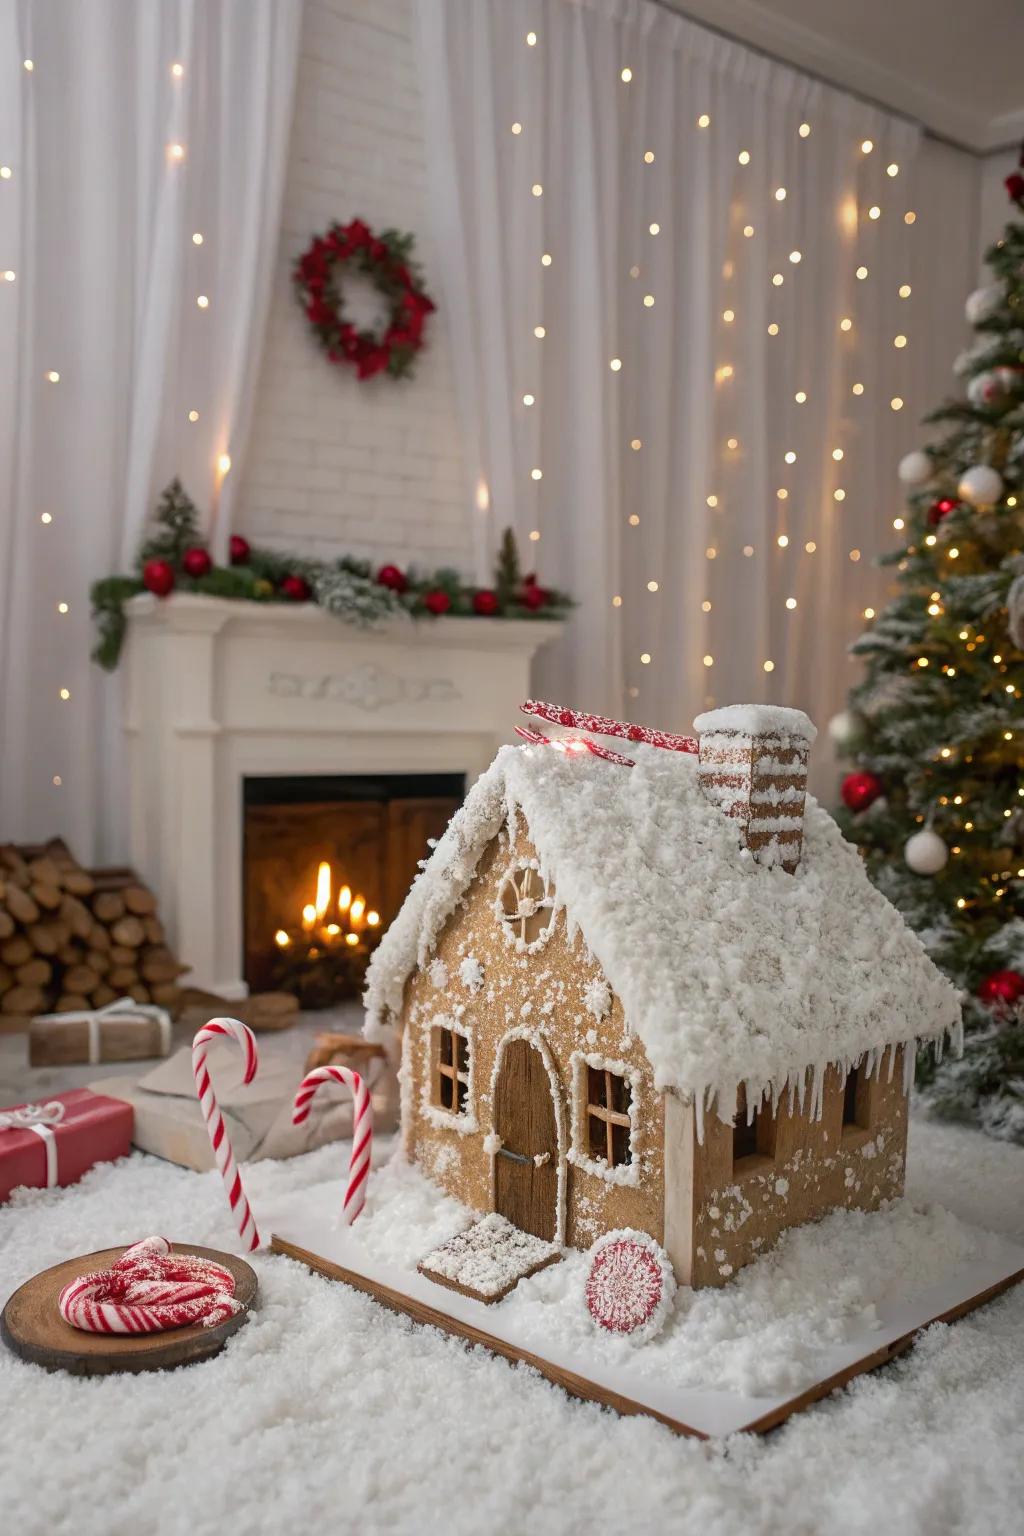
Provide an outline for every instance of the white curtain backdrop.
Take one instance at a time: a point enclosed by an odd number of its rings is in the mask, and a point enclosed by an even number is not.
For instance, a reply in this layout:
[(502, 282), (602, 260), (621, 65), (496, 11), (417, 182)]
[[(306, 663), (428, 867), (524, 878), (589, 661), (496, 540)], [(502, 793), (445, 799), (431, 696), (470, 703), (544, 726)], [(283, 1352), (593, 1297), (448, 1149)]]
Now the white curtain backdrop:
[(841, 703), (853, 670), (844, 649), (885, 587), (871, 557), (891, 544), (901, 500), (893, 466), (915, 439), (914, 302), (909, 291), (918, 129), (641, 0), (417, 0), (434, 229), (480, 515), (476, 556), (482, 576), (502, 526), (512, 523), (542, 578), (572, 587), (583, 601), (569, 636), (543, 669), (541, 685), (559, 700), (680, 729), (709, 704), (763, 699), (802, 706), (822, 725)]
[(38, 0), (0, 7), (0, 183), (0, 517), (0, 837), (27, 841), (60, 831), (83, 860), (124, 855), (118, 685), (90, 663), (89, 583), (132, 563), (145, 519), (162, 487), (177, 473), (203, 512), (216, 552), (225, 547), (238, 475), (224, 472), (223, 454), (239, 465), (244, 449), (275, 255), (298, 47), (302, 0)]

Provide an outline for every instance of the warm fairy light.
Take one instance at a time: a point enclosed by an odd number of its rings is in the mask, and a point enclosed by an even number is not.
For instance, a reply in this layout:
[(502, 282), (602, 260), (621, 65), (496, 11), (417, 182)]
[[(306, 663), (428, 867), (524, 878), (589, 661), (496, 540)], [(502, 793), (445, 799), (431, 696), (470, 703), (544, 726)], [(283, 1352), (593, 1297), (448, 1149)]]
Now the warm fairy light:
[(790, 597), (785, 600), (785, 605), (788, 610), (794, 610), (798, 606), (797, 599)]
[(182, 161), (185, 155), (185, 147), (180, 143), (174, 142), (168, 145), (168, 155), (174, 161)]
[(903, 408), (904, 402), (902, 397), (894, 396), (890, 401), (890, 408), (894, 411), (898, 411)]
[(731, 309), (727, 309), (723, 312), (722, 317), (723, 321), (728, 324), (733, 322), (735, 318), (735, 312)]
[(531, 530), (529, 534), (529, 540), (532, 542), (536, 542), (540, 540), (541, 535), (539, 530)]
[(62, 687), (59, 691), (59, 695), (62, 701), (67, 701), (71, 698), (70, 690), (66, 687)]
[(526, 35), (526, 42), (528, 46), (535, 46), (537, 42), (537, 35), (535, 31), (529, 31)]
[(796, 462), (797, 455), (796, 455), (795, 451), (789, 450), (784, 455), (784, 461), (790, 465)]
[(713, 546), (709, 546), (705, 552), (707, 559), (714, 560), (717, 555), (717, 549)]
[(542, 339), (546, 336), (546, 331), (543, 325), (534, 326), (534, 336), (538, 339)]
[(188, 412), (188, 419), (190, 423), (196, 423), (199, 419), (199, 412), (193, 409)]
[(655, 155), (653, 151), (649, 150), (644, 153), (644, 159), (645, 163), (649, 164), (653, 163), (655, 159)]
[(712, 604), (710, 600), (704, 600), (701, 606), (704, 613), (712, 612)]
[(743, 547), (742, 552), (744, 556), (749, 558), (754, 555), (754, 546), (748, 544)]
[(635, 438), (631, 440), (630, 446), (633, 451), (639, 451), (642, 446), (642, 440), (638, 438)]
[(734, 437), (730, 437), (727, 441), (726, 447), (730, 450), (735, 450), (739, 447), (738, 439)]
[(275, 943), (281, 948), (285, 948), (289, 946), (291, 942), (290, 937), (286, 931), (282, 929), (278, 929), (275, 933), (274, 938)]
[(768, 332), (769, 336), (776, 336), (779, 332), (779, 328), (778, 324), (773, 322), (768, 327)]
[(835, 489), (833, 493), (833, 499), (838, 502), (841, 502), (845, 499), (846, 493), (844, 489), (840, 487)]
[(643, 300), (644, 306), (648, 308), (653, 307), (655, 300), (653, 294), (645, 294)]
[(907, 344), (907, 337), (903, 334), (898, 334), (894, 337), (893, 344), (896, 349), (903, 349)]
[(341, 932), (341, 928), (337, 923), (331, 922), (326, 925), (325, 931), (329, 937), (335, 938)]
[(67, 614), (69, 610), (69, 604), (65, 601), (57, 603), (57, 611), (61, 614)]
[(616, 357), (609, 360), (609, 366), (612, 372), (616, 372), (620, 371), (622, 367), (621, 359)]
[(706, 503), (708, 507), (713, 509), (718, 506), (718, 498), (716, 494), (709, 494), (706, 499)]
[(784, 534), (780, 534), (776, 540), (778, 547), (783, 548), (788, 547), (789, 541), (788, 536)]
[(956, 905), (958, 909), (962, 909), (966, 908), (967, 904), (966, 900), (962, 897), (957, 899)]
[(515, 135), (520, 135), (522, 131), (522, 124), (516, 120), (511, 126), (511, 132)]
[(868, 211), (868, 217), (872, 220), (876, 220), (880, 217), (881, 211), (880, 207), (877, 205), (872, 205)]
[(771, 673), (774, 669), (775, 663), (769, 659), (763, 662), (763, 670), (767, 673)]
[(832, 457), (834, 461), (839, 462), (843, 460), (844, 456), (844, 450), (838, 447), (832, 450)]
[(535, 396), (531, 393), (525, 393), (522, 398), (522, 402), (525, 407), (531, 407), (535, 402)]
[(353, 932), (346, 933), (345, 940), (346, 944), (351, 947), (358, 945), (359, 941), (358, 933)]
[(789, 494), (788, 489), (783, 487), (776, 490), (776, 499), (783, 501), (787, 499)]
[(338, 894), (337, 907), (338, 911), (343, 914), (348, 912), (352, 902), (352, 890), (347, 884), (342, 886)]
[(798, 133), (800, 137), (805, 138), (809, 136), (811, 132), (811, 128), (810, 124), (806, 122), (802, 122), (799, 126)]
[(538, 198), (543, 195), (543, 186), (539, 183), (533, 183), (531, 190), (533, 196)]
[(861, 144), (861, 150), (864, 155), (871, 153), (874, 147), (873, 141), (867, 137)]
[(26, 58), (23, 62), (23, 68), (30, 73), (34, 71), (34, 61), (30, 58)]
[(904, 222), (908, 225), (912, 225), (916, 220), (916, 213), (912, 211), (907, 211), (904, 216)]
[(896, 517), (893, 521), (892, 525), (895, 530), (902, 531), (905, 526), (905, 520), (901, 517)]
[(55, 384), (60, 381), (60, 373), (55, 370), (46, 371), (45, 377), (48, 381)]
[(1011, 495), (1006, 498), (1006, 504), (1008, 508), (1014, 508), (1017, 504), (1017, 496)]
[(640, 656), (641, 664), (646, 665), (650, 664), (651, 660), (651, 655), (647, 652), (643, 652)]
[(232, 463), (231, 457), (228, 453), (224, 452), (217, 456), (217, 471), (221, 477), (225, 476), (229, 473)]
[(629, 525), (634, 527), (640, 525), (640, 518), (638, 514), (634, 513), (628, 517)]
[(534, 467), (531, 471), (531, 479), (535, 481), (541, 480), (543, 476), (542, 470), (538, 467)]
[(955, 561), (959, 556), (959, 549), (955, 547), (951, 547), (947, 552), (948, 558)]
[(870, 620), (875, 617), (875, 608), (868, 606), (863, 611), (863, 618)]
[(950, 747), (943, 747), (940, 751), (940, 757), (947, 759), (951, 757), (952, 753)]
[(371, 928), (379, 926), (380, 922), (380, 915), (375, 909), (371, 909), (366, 912), (366, 923)]
[(11, 167), (6, 165), (0, 165), (0, 179), (6, 180), (11, 179), (13, 173)]
[(63, 781), (61, 775), (57, 774), (52, 777), (52, 784), (56, 787), (61, 787)]
[(659, 591), (659, 583), (655, 580), (650, 580), (647, 584), (647, 589), (652, 593)]
[(731, 379), (734, 373), (733, 365), (725, 364), (716, 369), (715, 378), (717, 382), (725, 381)]
[(624, 67), (620, 72), (620, 78), (623, 83), (629, 83), (632, 78), (632, 70), (628, 67)]
[(747, 165), (750, 160), (750, 155), (748, 150), (741, 150), (738, 155), (738, 163), (742, 165)]
[(754, 233), (754, 226), (748, 224), (744, 226), (742, 233), (743, 233), (744, 237), (749, 238), (753, 237)]
[(784, 186), (781, 186), (776, 189), (774, 194), (775, 200), (781, 202), (785, 200), (788, 192)]
[(800, 390), (794, 394), (794, 401), (799, 404), (805, 403), (807, 399), (806, 391)]
[(649, 232), (652, 236), (656, 236), (660, 231), (660, 225), (656, 222), (652, 222), (649, 226)]
[(905, 299), (911, 296), (912, 290), (911, 285), (905, 283), (899, 287), (898, 294), (901, 299)]
[(916, 665), (921, 668), (927, 668), (929, 661), (927, 657), (918, 657)]
[(52, 514), (48, 512), (43, 512), (40, 516), (41, 523), (45, 525), (52, 523)]
[(893, 162), (888, 165), (886, 169), (887, 174), (891, 179), (897, 176), (899, 172), (899, 167), (897, 163)]
[(940, 604), (935, 602), (933, 602), (928, 605), (927, 612), (933, 617), (941, 614), (943, 610)]
[(862, 395), (864, 391), (864, 387), (863, 383), (856, 382), (852, 386), (851, 392), (856, 396)]
[(543, 253), (541, 257), (541, 264), (545, 267), (549, 267), (552, 263), (552, 256), (548, 253)]
[(773, 285), (777, 287), (782, 285), (784, 281), (784, 276), (780, 273), (774, 273), (771, 280)]
[(176, 62), (171, 65), (171, 73), (174, 78), (179, 79), (183, 77), (184, 73), (184, 67), (180, 62)]
[(927, 546), (932, 547), (937, 543), (937, 536), (930, 534), (925, 537), (924, 542)]
[(840, 330), (844, 332), (849, 332), (852, 328), (853, 323), (852, 319), (848, 317), (844, 317), (840, 322)]
[(703, 665), (707, 668), (713, 667), (714, 659), (711, 654), (705, 654), (702, 659)]
[(10, 282), (14, 282), (16, 279), (16, 273), (10, 269), (6, 269), (3, 274), (5, 281)]
[(614, 595), (612, 599), (612, 606), (617, 607), (621, 607), (622, 603), (622, 599), (621, 595)]
[(862, 264), (856, 270), (855, 275), (858, 280), (865, 280), (868, 275), (868, 268)]
[(816, 551), (817, 546), (815, 542), (812, 540), (806, 542), (804, 548), (807, 553), (812, 554)]
[(802, 259), (802, 254), (798, 249), (794, 249), (789, 254), (789, 261), (793, 264), (799, 264)]
[(196, 302), (197, 306), (202, 309), (206, 309), (209, 305), (209, 298), (204, 294), (197, 295)]
[(697, 120), (697, 126), (701, 129), (707, 128), (710, 124), (711, 119), (708, 114), (704, 113), (699, 116)]

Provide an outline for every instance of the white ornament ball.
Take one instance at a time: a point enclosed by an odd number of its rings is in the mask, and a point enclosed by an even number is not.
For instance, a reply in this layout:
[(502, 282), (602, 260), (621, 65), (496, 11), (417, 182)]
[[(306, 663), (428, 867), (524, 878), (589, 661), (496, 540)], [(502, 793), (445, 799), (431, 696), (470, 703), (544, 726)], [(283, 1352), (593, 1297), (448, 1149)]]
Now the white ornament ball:
[(1002, 286), (998, 284), (992, 284), (975, 289), (968, 297), (965, 304), (965, 313), (968, 322), (973, 325), (979, 324), (992, 317), (1002, 306), (1005, 301), (1005, 295)]
[(834, 744), (841, 749), (847, 747), (857, 735), (858, 727), (858, 720), (852, 711), (844, 710), (832, 717), (828, 725), (829, 736)]
[(900, 461), (898, 468), (898, 478), (904, 485), (919, 485), (924, 483), (932, 476), (932, 462), (923, 450), (914, 450), (904, 456)]
[(1003, 488), (1003, 479), (997, 471), (986, 465), (974, 465), (965, 472), (958, 483), (958, 497), (975, 507), (993, 506), (1000, 500)]
[(948, 847), (940, 836), (930, 829), (924, 829), (910, 836), (905, 845), (904, 855), (907, 865), (915, 873), (922, 875), (935, 875), (943, 869), (948, 861), (949, 855)]

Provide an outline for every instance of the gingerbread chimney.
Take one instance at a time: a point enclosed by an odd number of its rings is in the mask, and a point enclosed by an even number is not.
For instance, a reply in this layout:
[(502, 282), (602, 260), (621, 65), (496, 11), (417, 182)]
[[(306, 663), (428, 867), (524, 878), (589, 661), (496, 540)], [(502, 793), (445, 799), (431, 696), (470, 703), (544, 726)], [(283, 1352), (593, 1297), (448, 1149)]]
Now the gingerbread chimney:
[(693, 724), (699, 736), (699, 781), (706, 796), (739, 824), (744, 842), (758, 862), (794, 873), (801, 857), (808, 754), (817, 732), (809, 718), (799, 710), (767, 705), (738, 705), (716, 709), (698, 716)]

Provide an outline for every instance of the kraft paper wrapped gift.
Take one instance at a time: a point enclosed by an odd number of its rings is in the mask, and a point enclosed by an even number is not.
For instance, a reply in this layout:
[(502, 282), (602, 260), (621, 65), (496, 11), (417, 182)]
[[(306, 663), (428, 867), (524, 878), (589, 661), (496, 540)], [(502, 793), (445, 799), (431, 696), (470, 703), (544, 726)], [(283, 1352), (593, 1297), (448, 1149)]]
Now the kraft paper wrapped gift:
[[(301, 1063), (282, 1062), (268, 1055), (262, 1059), (255, 1079), (248, 1085), (242, 1084), (243, 1064), (235, 1044), (215, 1042), (208, 1049), (208, 1067), (237, 1161), (287, 1158), (310, 1151), (328, 1142), (348, 1138), (352, 1132), (352, 1096), (344, 1090), (320, 1089), (308, 1120), (298, 1127), (291, 1124), (293, 1098), (304, 1074)], [(198, 1172), (215, 1167), (206, 1126), (196, 1096), (190, 1049), (186, 1047), (145, 1075), (105, 1078), (97, 1085), (103, 1093), (130, 1104), (134, 1112), (134, 1146)], [(398, 1119), (398, 1084), (392, 1067), (381, 1057), (369, 1062), (366, 1075), (371, 1090), (375, 1131), (382, 1134), (394, 1129)]]
[(140, 1004), (127, 996), (100, 1008), (41, 1015), (32, 1019), (29, 1029), (29, 1061), (31, 1066), (46, 1066), (113, 1061), (130, 1061), (167, 1056), (170, 1050), (172, 1026), (170, 1012), (154, 1004)]

